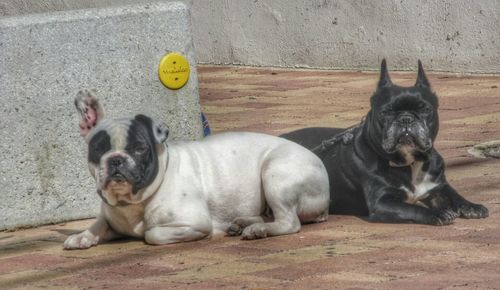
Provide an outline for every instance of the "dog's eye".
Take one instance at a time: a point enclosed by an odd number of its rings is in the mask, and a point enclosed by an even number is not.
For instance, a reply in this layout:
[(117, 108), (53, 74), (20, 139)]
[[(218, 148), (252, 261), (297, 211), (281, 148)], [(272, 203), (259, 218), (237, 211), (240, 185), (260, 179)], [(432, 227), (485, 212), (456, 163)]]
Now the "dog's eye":
[(393, 114), (388, 110), (383, 110), (378, 113), (378, 114), (380, 118), (390, 117)]
[(146, 153), (148, 149), (147, 148), (147, 147), (140, 145), (134, 148), (134, 153), (137, 155), (142, 155)]
[(424, 107), (422, 110), (423, 113), (428, 114), (432, 113), (432, 109), (429, 107)]

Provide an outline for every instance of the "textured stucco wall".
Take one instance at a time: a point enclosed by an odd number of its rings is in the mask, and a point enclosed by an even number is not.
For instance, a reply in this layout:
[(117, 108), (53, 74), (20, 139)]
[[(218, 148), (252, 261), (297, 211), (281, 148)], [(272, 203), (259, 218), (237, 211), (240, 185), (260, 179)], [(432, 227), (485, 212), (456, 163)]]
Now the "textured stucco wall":
[[(189, 0), (185, 2), (192, 5), (192, 17), (194, 40), (199, 63), (218, 64), (233, 64), (265, 66), (300, 67), (347, 69), (378, 69), (381, 57), (388, 57), (391, 69), (415, 69), (417, 59), (422, 59), (427, 69), (440, 71), (465, 72), (500, 73), (500, 0), (434, 0), (412, 1), (390, 0), (231, 0)], [(0, 0), (0, 15), (62, 10), (152, 1), (144, 0), (60, 0), (40, 1), (34, 0)]]
[(391, 69), (415, 69), (417, 58), (422, 59), (427, 69), (443, 71), (500, 73), (500, 0), (471, 1), (467, 0), (406, 1), (394, 0), (343, 0), (339, 1), (315, 0), (260, 0), (254, 1), (238, 0), (198, 1), (194, 0), (192, 14), (196, 49), (199, 62), (222, 64), (238, 64), (264, 66), (308, 67), (348, 69), (378, 69), (381, 57), (388, 57)]

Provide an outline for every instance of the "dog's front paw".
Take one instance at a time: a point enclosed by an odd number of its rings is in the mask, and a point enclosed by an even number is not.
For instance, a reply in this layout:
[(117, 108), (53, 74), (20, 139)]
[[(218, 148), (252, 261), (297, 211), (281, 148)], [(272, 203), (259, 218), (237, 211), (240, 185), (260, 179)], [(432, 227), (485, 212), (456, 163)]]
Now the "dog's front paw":
[(267, 237), (267, 225), (264, 223), (257, 223), (246, 226), (242, 233), (242, 239), (249, 240), (258, 239)]
[(450, 209), (444, 209), (446, 210), (441, 210), (434, 215), (431, 220), (431, 224), (434, 225), (440, 226), (449, 225), (453, 223), (454, 219), (458, 217), (457, 213)]
[(472, 219), (485, 218), (489, 216), (489, 212), (487, 208), (482, 205), (468, 202), (458, 206), (458, 207), (457, 211), (461, 218)]
[(86, 249), (91, 247), (97, 244), (98, 242), (98, 237), (95, 236), (87, 230), (79, 234), (75, 234), (70, 236), (65, 240), (64, 245), (64, 249), (68, 250), (77, 249)]

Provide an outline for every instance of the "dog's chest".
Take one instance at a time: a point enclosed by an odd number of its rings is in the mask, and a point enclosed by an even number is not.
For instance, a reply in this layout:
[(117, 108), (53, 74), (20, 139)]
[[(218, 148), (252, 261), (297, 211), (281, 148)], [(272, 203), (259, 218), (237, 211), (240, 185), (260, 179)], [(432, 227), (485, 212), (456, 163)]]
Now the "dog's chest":
[(418, 161), (411, 164), (411, 184), (408, 186), (401, 186), (401, 189), (407, 193), (407, 197), (406, 202), (413, 204), (427, 197), (430, 191), (439, 184), (434, 182), (434, 177), (424, 170), (423, 172), (423, 162)]
[(135, 237), (144, 237), (144, 211), (141, 205), (129, 205), (129, 206), (108, 208), (104, 213), (107, 220), (110, 225), (113, 229), (119, 233)]

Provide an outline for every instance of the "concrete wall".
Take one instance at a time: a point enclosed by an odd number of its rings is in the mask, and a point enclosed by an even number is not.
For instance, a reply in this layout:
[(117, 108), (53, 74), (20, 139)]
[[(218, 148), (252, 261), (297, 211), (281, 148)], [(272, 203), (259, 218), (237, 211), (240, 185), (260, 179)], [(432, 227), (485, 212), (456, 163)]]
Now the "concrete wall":
[(221, 0), (203, 1), (193, 2), (193, 15), (195, 44), (199, 61), (204, 63), (294, 67), (306, 67), (348, 69), (378, 69), (381, 58), (387, 57), (391, 69), (415, 69), (419, 57), (428, 69), (442, 71), (465, 72), (500, 73), (500, 0), (471, 1), (467, 0), (402, 1), (398, 0), (341, 0), (337, 1), (319, 0), (261, 0), (257, 1), (237, 0)]
[[(12, 16), (37, 13), (42, 13), (58, 11), (65, 11), (79, 9), (96, 8), (100, 8), (112, 6), (118, 6), (156, 2), (172, 2), (177, 0), (0, 0), (0, 16)], [(190, 5), (193, 0), (183, 0), (179, 1)]]
[[(235, 64), (261, 66), (331, 68), (338, 69), (378, 69), (381, 58), (387, 57), (391, 69), (415, 69), (417, 59), (422, 59), (427, 69), (440, 71), (494, 73), (500, 73), (500, 0), (437, 0), (415, 1), (385, 0), (252, 0), (187, 0), (188, 4), (192, 3), (192, 17), (195, 46), (199, 63), (216, 64)], [(150, 2), (146, 0), (54, 0), (48, 1), (26, 0), (3, 0), (0, 4), (0, 15), (6, 15), (53, 10), (63, 10), (87, 7), (100, 7), (122, 3)]]
[(79, 135), (78, 118), (73, 101), (77, 91), (83, 88), (95, 88), (110, 117), (119, 117), (142, 112), (167, 123), (170, 128), (170, 139), (199, 139), (202, 133), (196, 68), (192, 66), (190, 78), (185, 87), (175, 91), (166, 89), (158, 80), (157, 69), (161, 57), (169, 51), (179, 51), (187, 57), (191, 64), (196, 64), (191, 31), (189, 9), (182, 3), (157, 4), (85, 10), (78, 10), (2, 18), (0, 24), (0, 149), (2, 153), (0, 160), (0, 229), (49, 223), (95, 216), (99, 209), (100, 200), (95, 191), (95, 185), (87, 169), (86, 158), (86, 147), (83, 140)]

